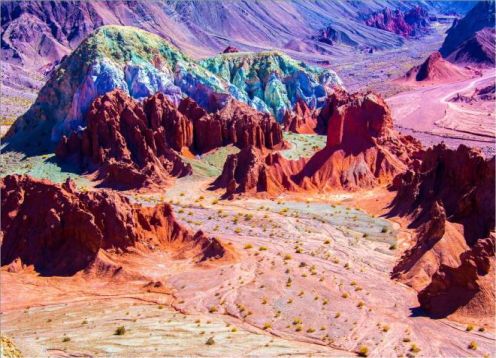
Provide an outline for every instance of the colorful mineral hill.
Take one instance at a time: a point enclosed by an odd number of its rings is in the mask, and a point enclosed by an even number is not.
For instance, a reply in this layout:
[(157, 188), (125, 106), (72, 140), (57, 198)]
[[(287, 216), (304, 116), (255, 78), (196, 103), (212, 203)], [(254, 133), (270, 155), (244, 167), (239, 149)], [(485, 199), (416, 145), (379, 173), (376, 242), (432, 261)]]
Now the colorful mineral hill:
[(213, 110), (222, 97), (227, 97), (228, 84), (204, 69), (168, 42), (158, 36), (136, 28), (119, 26), (105, 26), (100, 28), (90, 36), (69, 56), (63, 62), (40, 92), (34, 105), (14, 126), (12, 132), (27, 130), (32, 133), (35, 126), (41, 129), (40, 137), (44, 140), (49, 136), (52, 142), (58, 141), (63, 134), (85, 126), (83, 118), (91, 103), (94, 99), (116, 88), (120, 88), (135, 98), (140, 99), (161, 91), (177, 103), (185, 94), (190, 96), (203, 106)]
[(85, 115), (94, 99), (116, 88), (121, 89), (135, 99), (141, 100), (157, 92), (163, 93), (176, 104), (185, 96), (190, 97), (209, 112), (222, 108), (231, 96), (247, 103), (256, 109), (274, 114), (280, 121), (286, 111), (291, 109), (299, 97), (312, 107), (319, 106), (326, 93), (326, 87), (341, 86), (341, 80), (334, 72), (310, 66), (277, 52), (226, 54), (197, 63), (161, 37), (133, 27), (117, 26), (100, 27), (80, 45), (69, 57), (65, 58), (40, 92), (36, 101), (30, 110), (15, 123), (10, 133), (24, 132), (17, 139), (24, 140), (34, 133), (41, 145), (50, 145), (59, 140), (61, 136), (85, 127)]
[(309, 107), (314, 108), (321, 107), (324, 103), (326, 95), (326, 88), (339, 87), (343, 85), (340, 79), (334, 71), (308, 65), (302, 62), (297, 61), (280, 52), (274, 51), (257, 53), (244, 52), (232, 53), (225, 53), (201, 62), (204, 67), (234, 85), (239, 91), (241, 100), (246, 102), (261, 111), (266, 111), (272, 113), (280, 123), (286, 111), (290, 111), (299, 99), (303, 99)]
[(494, 2), (406, 0), (290, 0), (236, 1), (214, 0), (84, 0), (5, 0), (1, 2), (0, 131), (8, 134), (0, 148), (0, 215), (0, 357), (358, 357), (496, 357), (496, 257), (495, 190), (496, 140), (494, 44)]

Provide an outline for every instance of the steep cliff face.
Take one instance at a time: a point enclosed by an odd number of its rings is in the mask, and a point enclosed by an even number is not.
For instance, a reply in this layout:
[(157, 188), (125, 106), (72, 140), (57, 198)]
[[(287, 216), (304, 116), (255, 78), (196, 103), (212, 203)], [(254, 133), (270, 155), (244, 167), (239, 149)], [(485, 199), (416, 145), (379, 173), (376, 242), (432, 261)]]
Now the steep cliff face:
[(494, 280), (495, 180), (495, 158), (486, 159), (476, 150), (461, 145), (457, 150), (451, 150), (442, 145), (438, 145), (425, 152), (421, 165), (395, 178), (394, 186), (398, 191), (394, 201), (392, 214), (412, 217), (412, 226), (416, 231), (416, 240), (411, 248), (406, 251), (394, 270), (393, 276), (409, 284), (419, 291), (419, 299), (422, 307), (435, 316), (443, 316), (454, 314), (465, 317), (483, 315), (491, 310), (494, 314)]
[(95, 262), (100, 251), (127, 252), (131, 250), (142, 252), (162, 250), (185, 257), (190, 257), (199, 262), (210, 258), (223, 257), (225, 250), (218, 240), (207, 237), (200, 231), (193, 235), (175, 221), (172, 209), (168, 204), (161, 204), (155, 207), (145, 207), (133, 204), (125, 197), (112, 191), (103, 190), (84, 192), (78, 192), (70, 180), (62, 185), (54, 184), (46, 180), (38, 180), (25, 176), (7, 176), (1, 180), (2, 208), (2, 265), (7, 265), (19, 258), (24, 265), (33, 265), (36, 271), (44, 275), (72, 275), (82, 270), (89, 269)]
[(491, 67), (495, 65), (496, 39), (496, 30), (488, 27), (476, 32), (458, 46), (447, 56), (447, 60), (451, 62), (463, 65), (474, 65), (482, 67)]
[(227, 160), (222, 174), (214, 183), (214, 187), (227, 188), (227, 195), (248, 192), (262, 192), (275, 193), (284, 190), (307, 190), (311, 191), (344, 189), (351, 190), (389, 183), (396, 174), (405, 171), (412, 158), (420, 148), (420, 144), (411, 137), (403, 137), (394, 132), (389, 108), (381, 98), (373, 93), (349, 95), (342, 93), (335, 97), (328, 98), (333, 104), (328, 106), (325, 113), (327, 120), (327, 146), (309, 159), (301, 159), (297, 161), (286, 160), (279, 153), (265, 155), (262, 151), (249, 150), (230, 156)]
[(460, 263), (457, 267), (441, 264), (438, 270), (434, 274), (430, 283), (418, 295), (419, 301), (422, 307), (435, 317), (445, 317), (453, 313), (459, 317), (470, 319), (477, 318), (493, 317), (495, 313), (495, 268), (495, 238), (493, 233), (491, 237), (478, 240), (474, 245), (459, 256)]

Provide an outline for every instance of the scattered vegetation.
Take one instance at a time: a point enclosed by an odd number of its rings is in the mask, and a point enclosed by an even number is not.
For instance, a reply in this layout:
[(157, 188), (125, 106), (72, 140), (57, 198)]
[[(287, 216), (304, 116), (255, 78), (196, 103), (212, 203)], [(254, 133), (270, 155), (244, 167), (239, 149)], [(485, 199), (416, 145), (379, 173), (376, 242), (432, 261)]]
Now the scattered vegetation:
[(120, 336), (125, 334), (126, 332), (126, 330), (124, 326), (121, 326), (119, 327), (115, 330), (114, 335), (116, 335)]
[(410, 348), (410, 350), (412, 353), (416, 353), (420, 352), (421, 349), (414, 343), (413, 343)]
[(361, 357), (367, 357), (369, 353), (368, 347), (363, 345), (359, 347), (358, 354)]

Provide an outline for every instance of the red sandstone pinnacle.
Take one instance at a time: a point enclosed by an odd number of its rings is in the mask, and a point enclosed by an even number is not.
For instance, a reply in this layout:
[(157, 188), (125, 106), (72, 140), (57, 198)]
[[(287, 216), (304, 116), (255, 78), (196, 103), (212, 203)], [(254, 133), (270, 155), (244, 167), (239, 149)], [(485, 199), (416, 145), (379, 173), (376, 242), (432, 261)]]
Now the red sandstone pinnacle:
[(479, 151), (462, 145), (456, 150), (448, 149), (445, 145), (441, 144), (427, 150), (420, 165), (395, 178), (393, 187), (398, 190), (391, 214), (412, 217), (412, 227), (416, 229), (416, 241), (412, 247), (406, 251), (393, 271), (393, 277), (398, 278), (420, 291), (419, 298), (422, 307), (435, 316), (446, 316), (452, 314), (465, 317), (477, 317), (486, 314), (494, 314), (494, 286), (495, 176), (495, 158), (485, 159)]
[(370, 145), (372, 138), (386, 137), (392, 129), (393, 125), (390, 109), (381, 97), (373, 93), (368, 93), (364, 95), (358, 94), (350, 95), (346, 100), (340, 99), (333, 102), (334, 104), (331, 115), (327, 122), (327, 147), (357, 148), (362, 145)]
[(317, 122), (317, 118), (318, 112), (314, 109), (315, 110), (310, 109), (304, 101), (299, 98), (292, 111), (287, 111), (284, 116), (283, 119), (284, 126), (286, 130), (294, 133), (303, 134), (312, 134), (316, 133)]
[(37, 272), (47, 275), (71, 275), (81, 270), (89, 268), (95, 260), (100, 249), (124, 252), (132, 247), (134, 251), (166, 250), (183, 256), (194, 257), (199, 261), (214, 257), (222, 257), (226, 251), (216, 239), (208, 238), (200, 231), (193, 235), (175, 221), (171, 206), (165, 203), (152, 207), (146, 207), (132, 203), (124, 196), (112, 191), (104, 190), (78, 192), (71, 180), (61, 185), (52, 183), (47, 180), (39, 180), (26, 176), (10, 175), (1, 180), (1, 194), (2, 218), (1, 227), (3, 238), (1, 249), (2, 266), (19, 259), (26, 265), (33, 265)]
[(227, 188), (226, 197), (235, 194), (260, 192), (275, 193), (285, 190), (322, 190), (345, 189), (353, 190), (364, 187), (371, 187), (380, 183), (389, 183), (395, 175), (406, 170), (411, 159), (420, 148), (420, 144), (411, 137), (401, 136), (393, 131), (389, 108), (379, 96), (370, 93), (365, 95), (358, 94), (350, 95), (343, 93), (337, 93), (329, 99), (334, 103), (326, 107), (325, 115), (331, 116), (328, 120), (328, 143), (326, 147), (313, 155), (310, 159), (302, 159), (295, 161), (287, 160), (280, 155), (273, 153), (266, 155), (261, 151), (246, 149), (235, 155), (230, 156), (226, 162), (221, 176), (213, 183), (213, 188)]
[(181, 151), (183, 147), (191, 147), (193, 143), (193, 123), (182, 113), (174, 105), (163, 93), (157, 93), (143, 101), (143, 109), (148, 120), (150, 126), (152, 130), (158, 130), (163, 127), (167, 144), (173, 149), (179, 152)]
[[(145, 187), (154, 184), (163, 184), (168, 182), (171, 177), (178, 177), (192, 174), (191, 166), (183, 162), (177, 153), (169, 146), (169, 140), (174, 146), (188, 140), (187, 135), (172, 137), (171, 132), (177, 134), (187, 126), (187, 121), (171, 107), (170, 103), (160, 94), (146, 101), (145, 108), (149, 114), (148, 118), (142, 106), (120, 90), (114, 90), (94, 100), (87, 114), (87, 128), (80, 133), (73, 133), (69, 138), (63, 137), (58, 146), (56, 152), (57, 157), (63, 160), (74, 156), (84, 169), (91, 172), (97, 170), (103, 185), (125, 189)], [(163, 124), (165, 115), (168, 119), (166, 128)], [(166, 113), (173, 113), (168, 117)]]

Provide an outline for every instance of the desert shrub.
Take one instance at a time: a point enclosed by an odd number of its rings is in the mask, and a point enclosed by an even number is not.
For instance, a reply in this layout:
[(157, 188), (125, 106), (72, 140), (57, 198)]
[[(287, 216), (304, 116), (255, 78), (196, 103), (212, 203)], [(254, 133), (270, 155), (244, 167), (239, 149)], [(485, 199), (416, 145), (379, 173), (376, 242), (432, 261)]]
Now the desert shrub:
[(369, 352), (368, 347), (367, 347), (363, 345), (359, 347), (358, 354), (361, 357), (367, 357)]
[(420, 352), (420, 349), (414, 342), (411, 346), (410, 350), (412, 353), (416, 353)]
[(126, 332), (126, 330), (124, 326), (121, 326), (119, 327), (115, 330), (114, 335), (124, 335)]

